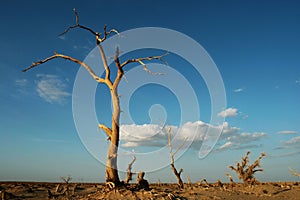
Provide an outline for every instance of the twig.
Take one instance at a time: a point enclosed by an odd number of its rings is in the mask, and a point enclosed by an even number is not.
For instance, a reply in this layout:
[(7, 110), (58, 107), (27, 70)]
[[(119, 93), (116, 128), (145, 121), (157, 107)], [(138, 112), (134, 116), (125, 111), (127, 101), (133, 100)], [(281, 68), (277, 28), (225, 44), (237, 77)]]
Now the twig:
[(78, 13), (75, 8), (73, 9), (75, 16), (75, 25), (70, 26), (62, 33), (58, 35), (61, 36), (67, 33), (72, 29), (76, 28), (80, 28), (88, 31), (94, 35), (96, 36), (96, 38), (97, 44), (101, 44), (100, 43), (105, 41), (106, 40), (108, 35), (112, 33), (117, 33), (115, 34), (120, 35), (118, 31), (116, 29), (112, 29), (108, 31), (107, 30), (107, 25), (104, 26), (104, 36), (101, 38), (102, 33), (95, 32), (95, 31), (88, 27), (83, 25), (79, 24), (79, 17)]
[(288, 167), (291, 173), (292, 174), (296, 176), (300, 177), (300, 173), (297, 172), (290, 167)]

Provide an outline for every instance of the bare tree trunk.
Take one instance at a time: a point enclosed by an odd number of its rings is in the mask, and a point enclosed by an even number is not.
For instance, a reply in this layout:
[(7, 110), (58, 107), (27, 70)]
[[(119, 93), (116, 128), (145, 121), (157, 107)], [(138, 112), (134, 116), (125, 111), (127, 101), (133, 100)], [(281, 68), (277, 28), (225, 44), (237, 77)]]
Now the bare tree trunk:
[(170, 165), (172, 170), (175, 175), (178, 182), (178, 184), (179, 188), (183, 189), (184, 187), (183, 180), (182, 182), (181, 176), (180, 178), (182, 171), (183, 173), (183, 169), (181, 167), (179, 171), (177, 171), (177, 170), (174, 163), (174, 158), (175, 154), (179, 151), (180, 148), (182, 148), (186, 140), (185, 138), (185, 141), (181, 144), (183, 145), (179, 146), (177, 150), (173, 153), (173, 148), (171, 142), (171, 129), (169, 126), (167, 130), (168, 134), (168, 143), (170, 150), (171, 163)]
[(120, 111), (119, 98), (117, 93), (117, 89), (110, 88), (113, 106), (112, 125), (112, 129), (111, 140), (107, 155), (106, 172), (106, 182), (113, 182), (117, 186), (120, 182), (118, 174), (117, 162), (119, 139), (119, 125)]
[(179, 173), (177, 170), (174, 165), (174, 163), (169, 164), (171, 165), (172, 170), (175, 175), (176, 176), (179, 187), (183, 189), (184, 187), (184, 186), (183, 182), (181, 178), (181, 174), (183, 171), (182, 167), (179, 171)]

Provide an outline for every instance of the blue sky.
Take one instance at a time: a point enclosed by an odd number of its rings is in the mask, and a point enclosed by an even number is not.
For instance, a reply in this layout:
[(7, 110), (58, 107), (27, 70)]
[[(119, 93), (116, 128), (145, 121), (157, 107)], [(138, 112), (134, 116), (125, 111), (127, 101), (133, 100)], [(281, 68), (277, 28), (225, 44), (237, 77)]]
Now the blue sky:
[[(74, 82), (79, 66), (63, 60), (56, 60), (23, 74), (21, 70), (35, 61), (52, 55), (54, 51), (64, 53), (83, 60), (94, 47), (94, 38), (89, 34), (81, 30), (72, 31), (62, 38), (57, 35), (74, 22), (73, 7), (79, 11), (80, 23), (100, 31), (105, 24), (122, 32), (131, 29), (142, 27), (163, 27), (181, 32), (192, 38), (204, 47), (216, 64), (222, 77), (226, 91), (227, 103), (226, 112), (220, 111), (220, 116), (227, 116), (223, 134), (212, 152), (205, 159), (198, 159), (197, 153), (202, 138), (198, 138), (188, 151), (176, 162), (176, 166), (184, 168), (184, 180), (188, 174), (195, 181), (205, 178), (211, 181), (221, 180), (228, 181), (225, 172), (232, 173), (227, 166), (235, 163), (249, 149), (252, 159), (259, 156), (260, 152), (266, 152), (268, 156), (261, 162), (265, 172), (257, 175), (259, 179), (265, 181), (299, 180), (288, 171), (288, 166), (300, 172), (300, 37), (300, 3), (295, 1), (195, 1), (185, 4), (180, 1), (133, 1), (23, 1), (9, 1), (3, 2), (0, 9), (1, 31), (0, 44), (0, 109), (0, 137), (0, 180), (58, 181), (60, 176), (71, 175), (75, 181), (105, 181), (105, 168), (86, 149), (78, 134), (73, 120), (72, 105), (72, 92)], [(176, 130), (181, 115), (176, 97), (166, 88), (153, 85), (140, 88), (132, 97), (134, 103), (130, 107), (135, 124), (125, 130), (138, 130), (136, 134), (152, 134), (158, 127), (146, 126), (142, 129), (139, 125), (151, 123), (147, 112), (152, 105), (161, 104), (167, 113), (167, 122)], [(217, 124), (210, 124), (210, 98), (203, 79), (195, 74), (187, 62), (171, 54), (164, 59), (188, 79), (193, 87), (200, 88), (196, 94), (200, 102), (201, 117), (197, 119), (200, 127), (213, 126), (217, 129)], [(107, 88), (98, 85), (95, 106), (99, 122), (109, 124), (110, 120), (110, 104)], [(129, 136), (123, 134), (123, 143), (129, 151), (146, 151), (157, 148), (156, 142), (148, 142), (146, 147), (141, 147)], [(161, 181), (176, 181), (169, 167), (147, 174), (149, 180), (155, 182), (159, 177)], [(155, 119), (163, 118), (165, 114), (159, 106), (153, 107), (152, 113)], [(132, 56), (159, 53), (156, 51), (133, 52)], [(163, 143), (165, 137), (158, 135), (155, 139)], [(188, 123), (187, 130), (194, 126)], [(122, 117), (126, 119), (126, 112)]]

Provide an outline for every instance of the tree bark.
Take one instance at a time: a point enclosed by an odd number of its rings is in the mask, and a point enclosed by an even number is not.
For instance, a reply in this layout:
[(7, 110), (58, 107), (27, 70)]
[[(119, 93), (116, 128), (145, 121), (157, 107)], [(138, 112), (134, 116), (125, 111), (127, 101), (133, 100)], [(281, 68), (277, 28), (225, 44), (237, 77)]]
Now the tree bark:
[(117, 91), (117, 88), (113, 89), (114, 88), (110, 88), (112, 101), (113, 105), (112, 124), (112, 129), (111, 140), (107, 155), (106, 172), (106, 182), (112, 182), (116, 185), (120, 184), (120, 180), (118, 175), (117, 160), (118, 149), (119, 141), (119, 126), (120, 110), (119, 99)]

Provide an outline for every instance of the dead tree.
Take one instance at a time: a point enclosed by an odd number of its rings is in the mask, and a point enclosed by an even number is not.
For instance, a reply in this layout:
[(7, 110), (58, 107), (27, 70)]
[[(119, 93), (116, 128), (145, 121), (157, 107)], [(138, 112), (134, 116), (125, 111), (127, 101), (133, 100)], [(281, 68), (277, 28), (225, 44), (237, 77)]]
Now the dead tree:
[(119, 141), (119, 131), (120, 111), (120, 107), (118, 90), (118, 86), (124, 74), (124, 67), (131, 63), (138, 63), (142, 65), (144, 70), (148, 73), (152, 75), (156, 75), (160, 73), (154, 73), (149, 70), (144, 62), (152, 60), (158, 60), (163, 61), (162, 57), (168, 53), (158, 56), (154, 56), (131, 59), (126, 60), (123, 62), (120, 61), (119, 56), (119, 50), (117, 47), (115, 52), (114, 61), (117, 71), (116, 77), (111, 78), (111, 69), (107, 62), (104, 50), (101, 44), (112, 34), (119, 34), (116, 29), (107, 30), (107, 26), (104, 26), (104, 31), (101, 33), (95, 31), (88, 27), (79, 24), (79, 19), (78, 14), (74, 8), (75, 18), (75, 25), (70, 26), (60, 35), (63, 35), (74, 29), (82, 29), (87, 31), (95, 37), (96, 44), (99, 50), (104, 67), (105, 71), (105, 75), (103, 78), (95, 73), (89, 65), (82, 61), (67, 55), (58, 53), (55, 52), (53, 55), (46, 58), (42, 60), (35, 62), (30, 66), (24, 69), (23, 72), (25, 72), (40, 65), (57, 58), (65, 59), (78, 64), (86, 69), (87, 71), (95, 81), (101, 84), (105, 84), (109, 89), (111, 97), (112, 105), (113, 111), (112, 109), (111, 127), (108, 127), (102, 123), (97, 126), (102, 129), (107, 135), (110, 141), (110, 145), (107, 153), (106, 170), (106, 183), (112, 183), (116, 186), (120, 184), (120, 181), (118, 173), (117, 161)]
[(132, 176), (133, 174), (131, 170), (132, 168), (132, 166), (136, 159), (136, 157), (134, 156), (132, 161), (128, 164), (127, 172), (127, 176), (125, 180), (125, 184), (126, 184), (130, 183), (128, 182), (132, 180)]
[(198, 183), (199, 186), (211, 187), (211, 186), (204, 177), (203, 179), (201, 179)]
[(184, 140), (183, 144), (179, 147), (178, 147), (176, 151), (173, 154), (173, 148), (171, 142), (171, 130), (170, 126), (167, 130), (168, 136), (168, 143), (170, 151), (171, 164), (170, 165), (172, 170), (176, 177), (179, 187), (183, 189), (184, 187), (184, 186), (183, 182), (181, 178), (181, 174), (183, 171), (183, 170), (181, 167), (179, 171), (176, 169), (174, 162), (174, 157), (176, 153), (181, 149), (179, 148), (182, 148), (185, 142)]
[(259, 171), (263, 171), (263, 169), (261, 168), (257, 169), (255, 168), (260, 167), (260, 160), (266, 155), (265, 153), (261, 153), (261, 154), (257, 160), (252, 164), (249, 164), (249, 157), (250, 151), (248, 151), (245, 156), (246, 157), (242, 157), (242, 161), (236, 163), (236, 167), (230, 166), (228, 167), (233, 170), (238, 174), (238, 178), (244, 182), (244, 183), (252, 185), (258, 182), (255, 178), (254, 175), (255, 173)]
[(72, 177), (70, 176), (66, 176), (68, 177), (61, 177), (61, 178), (63, 181), (65, 185), (65, 187), (63, 193), (64, 194), (65, 194), (68, 199), (70, 196), (70, 182), (72, 179)]
[(300, 177), (300, 173), (296, 172), (296, 171), (289, 167), (289, 169), (291, 173), (292, 174), (298, 177)]
[(230, 186), (232, 190), (235, 184), (232, 177), (229, 173), (226, 173), (226, 176), (228, 176), (230, 180)]

